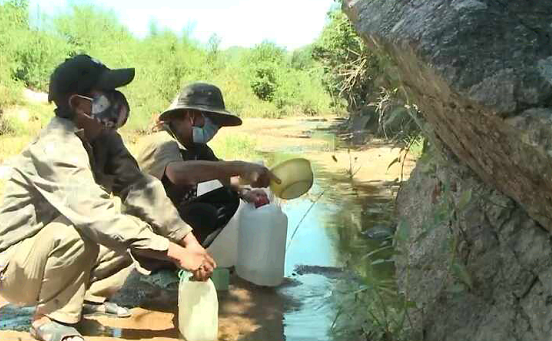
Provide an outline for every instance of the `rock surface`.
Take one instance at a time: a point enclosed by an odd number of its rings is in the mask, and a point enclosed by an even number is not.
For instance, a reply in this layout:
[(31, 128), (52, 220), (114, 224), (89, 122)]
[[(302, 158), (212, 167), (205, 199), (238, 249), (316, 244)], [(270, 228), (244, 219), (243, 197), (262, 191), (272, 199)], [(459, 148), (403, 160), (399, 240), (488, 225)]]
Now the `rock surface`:
[(405, 186), (401, 189), (397, 202), (399, 215), (403, 220), (396, 234), (403, 237), (399, 245), (407, 254), (396, 259), (399, 286), (418, 307), (413, 311), (414, 339), (447, 341), (530, 340), (552, 340), (552, 253), (550, 233), (552, 229), (552, 39), (552, 1), (460, 0), (344, 0), (343, 8), (367, 44), (390, 57), (397, 66), (403, 86), (422, 113), (438, 153), (420, 163)]
[[(417, 303), (418, 308), (412, 312), (417, 334), (425, 340), (453, 341), (462, 340), (482, 341), (495, 340), (552, 340), (552, 253), (550, 233), (538, 225), (516, 202), (485, 184), (467, 167), (455, 165), (429, 167), (422, 163), (417, 168), (399, 194), (397, 204), (402, 217), (409, 217), (400, 228), (407, 229), (408, 241), (400, 244), (399, 248), (406, 251), (406, 256), (397, 260), (399, 286)], [(445, 201), (450, 199), (452, 207), (459, 207), (467, 192), (471, 193), (470, 203), (462, 209), (457, 209), (456, 219), (438, 218)], [(457, 264), (465, 271), (454, 268)]]
[[(343, 6), (361, 36), (373, 47), (384, 51), (397, 63), (401, 78), (414, 103), (418, 105), (437, 137), (443, 141), (463, 163), (467, 164), (483, 180), (515, 200), (536, 220), (547, 229), (552, 229), (552, 151), (549, 144), (550, 130), (543, 136), (540, 126), (535, 127), (529, 122), (541, 120), (549, 121), (552, 102), (552, 1), (460, 0), (434, 0), (430, 1), (408, 0), (345, 0)], [(527, 144), (526, 136), (539, 137)]]

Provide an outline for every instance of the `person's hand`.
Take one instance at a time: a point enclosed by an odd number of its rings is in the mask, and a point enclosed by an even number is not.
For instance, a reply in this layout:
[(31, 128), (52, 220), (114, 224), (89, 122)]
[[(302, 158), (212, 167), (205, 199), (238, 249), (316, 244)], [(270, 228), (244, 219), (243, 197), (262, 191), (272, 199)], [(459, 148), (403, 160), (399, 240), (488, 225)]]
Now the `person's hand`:
[(202, 281), (207, 280), (211, 276), (213, 271), (216, 267), (216, 263), (203, 247), (196, 242), (196, 244), (190, 244), (185, 247), (172, 243), (169, 245), (168, 256), (179, 268), (190, 272), (194, 275), (194, 279)]
[(205, 281), (211, 277), (213, 272), (216, 267), (216, 262), (212, 257), (197, 241), (188, 244), (184, 247), (189, 251), (195, 253), (203, 254), (204, 258), (202, 265), (195, 271), (193, 273), (195, 279), (201, 281)]
[(253, 163), (244, 162), (242, 168), (240, 175), (240, 177), (250, 183), (252, 187), (261, 188), (265, 188), (269, 186), (271, 180), (273, 180), (280, 185), (281, 180), (272, 173), (269, 169), (264, 166)]
[(255, 204), (256, 208), (264, 205), (269, 204), (269, 201), (267, 193), (264, 190), (260, 189), (252, 189), (254, 190), (245, 191), (241, 196), (242, 199), (246, 202)]
[(201, 266), (197, 270), (193, 271), (193, 276), (195, 280), (205, 281), (212, 276), (212, 273), (216, 267), (216, 263), (209, 253), (205, 250), (197, 240), (193, 233), (188, 233), (182, 240), (180, 244), (186, 249), (192, 252), (200, 253), (204, 255), (205, 259)]

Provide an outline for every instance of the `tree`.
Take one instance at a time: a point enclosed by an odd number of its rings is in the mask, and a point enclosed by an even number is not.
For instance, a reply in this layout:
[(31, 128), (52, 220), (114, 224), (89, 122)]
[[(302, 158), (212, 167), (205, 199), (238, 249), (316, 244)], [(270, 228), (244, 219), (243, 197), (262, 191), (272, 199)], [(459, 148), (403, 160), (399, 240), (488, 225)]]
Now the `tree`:
[(373, 96), (379, 92), (375, 87), (374, 81), (382, 72), (379, 58), (366, 47), (354, 30), (349, 20), (340, 9), (329, 12), (329, 20), (322, 33), (314, 45), (313, 58), (323, 64), (324, 70), (324, 83), (328, 92), (335, 98), (342, 98), (346, 100), (350, 111), (354, 112), (369, 104)]
[(160, 31), (158, 21), (153, 18), (151, 18), (148, 24), (148, 36), (150, 37), (154, 37), (158, 36)]
[(285, 48), (279, 47), (275, 43), (268, 41), (263, 41), (261, 44), (257, 45), (252, 49), (247, 57), (247, 64), (250, 65), (251, 71), (251, 79), (250, 84), (253, 91), (258, 98), (265, 101), (272, 101), (279, 86), (278, 75), (278, 70), (286, 64), (286, 52)]
[(310, 45), (294, 50), (291, 57), (291, 67), (297, 70), (303, 70), (311, 68), (315, 65), (313, 57), (313, 45)]

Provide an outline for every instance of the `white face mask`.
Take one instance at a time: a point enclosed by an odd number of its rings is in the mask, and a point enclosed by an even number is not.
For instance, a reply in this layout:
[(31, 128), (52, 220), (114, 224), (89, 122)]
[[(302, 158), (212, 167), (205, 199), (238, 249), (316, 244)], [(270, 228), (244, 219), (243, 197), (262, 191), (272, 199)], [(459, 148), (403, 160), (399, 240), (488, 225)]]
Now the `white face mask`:
[(203, 127), (199, 127), (193, 126), (193, 130), (192, 134), (193, 142), (197, 144), (205, 144), (209, 142), (213, 138), (220, 128), (219, 126), (214, 123), (211, 119), (202, 114), (204, 118), (204, 123)]

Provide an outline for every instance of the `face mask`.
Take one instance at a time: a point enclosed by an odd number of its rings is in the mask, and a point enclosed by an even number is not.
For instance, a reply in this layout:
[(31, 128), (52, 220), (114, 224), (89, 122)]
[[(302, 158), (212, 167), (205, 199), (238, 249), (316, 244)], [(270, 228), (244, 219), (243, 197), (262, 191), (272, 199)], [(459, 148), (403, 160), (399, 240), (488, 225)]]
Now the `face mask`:
[(204, 119), (204, 123), (203, 127), (198, 127), (194, 126), (192, 134), (193, 142), (197, 144), (205, 144), (209, 142), (213, 138), (220, 128), (218, 125), (217, 125), (210, 119), (203, 114)]
[(125, 97), (121, 92), (114, 90), (95, 96), (92, 98), (81, 96), (91, 101), (91, 111), (90, 116), (107, 128), (116, 130), (124, 125), (128, 118), (130, 111), (128, 103)]

